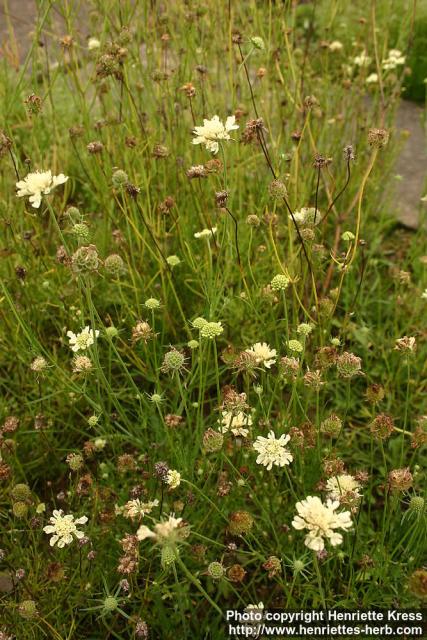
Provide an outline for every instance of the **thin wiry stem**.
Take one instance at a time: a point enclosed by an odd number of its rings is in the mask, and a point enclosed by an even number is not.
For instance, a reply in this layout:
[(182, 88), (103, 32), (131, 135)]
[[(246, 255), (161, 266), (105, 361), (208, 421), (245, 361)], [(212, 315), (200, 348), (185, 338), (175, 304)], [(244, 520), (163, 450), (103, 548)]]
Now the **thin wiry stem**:
[(349, 184), (351, 178), (350, 159), (348, 159), (347, 162), (347, 174), (346, 181), (343, 187), (334, 199), (328, 208), (325, 214), (321, 220), (321, 224), (325, 220), (336, 203), (346, 190)]
[(314, 224), (316, 224), (316, 221), (318, 209), (318, 196), (320, 181), (320, 177), (321, 169), (322, 168), (318, 167), (317, 182), (315, 196), (315, 209), (314, 220)]
[[(317, 292), (313, 269), (298, 225), (296, 221), (292, 210), (286, 196), (282, 196), (289, 214), (290, 214), (303, 250), (304, 255), (308, 265), (311, 276), (314, 296), (317, 308)], [(238, 46), (251, 96), (251, 99), (256, 117), (259, 119), (259, 115), (253, 91), (245, 58), (239, 42)], [(262, 130), (257, 129), (257, 136), (267, 163), (274, 179), (277, 179), (277, 176), (272, 165), (268, 152)]]
[(241, 267), (241, 260), (239, 248), (238, 237), (238, 222), (236, 218), (232, 213), (228, 207), (226, 207), (226, 210), (228, 214), (229, 214), (233, 221), (235, 229), (235, 243), (239, 267)]

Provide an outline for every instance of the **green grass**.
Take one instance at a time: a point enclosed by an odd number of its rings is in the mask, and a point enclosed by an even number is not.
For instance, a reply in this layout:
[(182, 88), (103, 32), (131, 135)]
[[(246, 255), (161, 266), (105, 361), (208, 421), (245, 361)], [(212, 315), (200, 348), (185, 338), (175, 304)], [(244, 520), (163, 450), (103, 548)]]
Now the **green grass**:
[[(2, 638), (84, 640), (145, 637), (141, 621), (149, 625), (149, 638), (224, 638), (227, 628), (219, 612), (263, 601), (265, 608), (417, 607), (426, 596), (426, 523), (425, 494), (426, 393), (425, 292), (427, 285), (424, 231), (409, 233), (397, 227), (393, 167), (402, 144), (393, 122), (405, 76), (404, 63), (387, 72), (381, 64), (393, 47), (406, 54), (414, 18), (411, 4), (321, 1), (317, 7), (267, 2), (139, 3), (59, 2), (40, 2), (31, 46), (11, 39), (1, 64), (1, 113), (0, 216), (2, 225), (0, 275), (0, 476), (1, 560), (0, 605)], [(345, 473), (359, 478), (361, 496), (342, 496), (338, 512), (350, 511), (353, 525), (335, 548), (326, 540), (326, 553), (317, 553), (304, 544), (306, 532), (292, 527), (296, 503), (311, 495), (327, 500), (326, 482)], [(192, 145), (194, 127), (217, 114), (222, 121), (234, 113), (239, 126), (213, 156), (203, 145)], [(16, 198), (15, 182), (36, 169), (69, 176), (33, 209), (27, 197)], [(57, 549), (44, 531), (55, 508), (89, 520), (77, 527), (89, 538)], [(289, 435), (290, 465), (268, 469), (257, 462), (256, 439), (270, 432)], [(167, 539), (124, 540), (144, 525), (152, 528), (172, 513), (183, 522)], [(246, 413), (245, 437), (226, 432), (217, 447), (222, 410)], [(87, 325), (100, 333), (86, 351), (71, 352), (67, 331), (77, 334)], [(276, 351), (271, 366), (255, 365), (245, 351), (260, 341)], [(158, 502), (149, 515), (125, 518), (123, 505), (133, 499)], [(181, 484), (172, 490), (161, 473), (161, 462), (181, 474)], [(296, 211), (317, 205), (316, 225), (303, 225)], [(199, 317), (218, 324), (213, 339), (192, 323)], [(329, 436), (324, 423), (334, 413), (343, 425)], [(416, 349), (396, 349), (396, 339), (415, 337)], [(203, 164), (206, 177), (189, 179), (187, 170)], [(287, 288), (278, 291), (270, 284), (276, 275), (286, 276)], [(387, 437), (379, 437), (377, 416), (385, 414)], [(371, 62), (364, 68), (353, 63), (364, 49)], [(264, 125), (250, 131), (245, 123), (261, 117)], [(88, 35), (99, 38), (100, 48), (88, 50)], [(197, 238), (195, 233), (215, 227), (216, 233)], [(330, 50), (329, 43), (339, 40), (343, 49)], [(219, 191), (229, 195), (218, 207)], [(342, 375), (347, 360), (351, 376)], [(389, 143), (378, 146), (387, 131)], [(377, 83), (365, 82), (375, 72)]]

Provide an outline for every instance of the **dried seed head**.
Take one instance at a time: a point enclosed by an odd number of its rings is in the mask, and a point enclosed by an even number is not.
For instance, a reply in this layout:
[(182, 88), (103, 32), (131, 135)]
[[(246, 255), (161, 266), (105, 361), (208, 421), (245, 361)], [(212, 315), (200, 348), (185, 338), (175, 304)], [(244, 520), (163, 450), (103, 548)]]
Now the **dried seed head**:
[(141, 619), (138, 619), (135, 625), (135, 637), (138, 638), (144, 639), (148, 638), (149, 633), (149, 629), (147, 623)]
[(221, 191), (215, 193), (215, 198), (216, 206), (219, 208), (224, 208), (227, 206), (227, 202), (229, 195), (228, 191)]
[(154, 472), (155, 476), (165, 482), (167, 479), (168, 474), (170, 469), (167, 463), (163, 461), (160, 461), (154, 464)]
[(427, 444), (427, 429), (425, 423), (425, 417), (424, 420), (420, 420), (418, 425), (412, 435), (411, 442), (411, 447), (415, 449), (423, 446)]
[(91, 372), (93, 366), (92, 362), (89, 357), (82, 355), (76, 355), (72, 361), (72, 372), (77, 373), (86, 374)]
[(242, 582), (245, 578), (246, 574), (246, 572), (242, 566), (238, 564), (233, 564), (228, 570), (227, 575), (229, 580), (234, 583), (238, 583)]
[(367, 387), (366, 394), (367, 400), (373, 404), (376, 404), (380, 402), (384, 399), (385, 393), (384, 387), (380, 384), (375, 383)]
[(262, 567), (269, 572), (267, 577), (272, 578), (282, 573), (282, 566), (281, 561), (278, 557), (274, 556), (269, 556), (266, 562), (263, 563)]
[(269, 184), (268, 190), (271, 197), (275, 199), (279, 199), (283, 198), (287, 196), (287, 189), (285, 184), (281, 180), (275, 179)]
[(171, 196), (167, 196), (159, 205), (159, 211), (163, 214), (169, 214), (175, 205), (175, 201), (173, 197)]
[(140, 188), (133, 184), (129, 182), (125, 185), (126, 194), (127, 193), (132, 199), (136, 199), (138, 195), (140, 192)]
[(342, 420), (336, 414), (332, 413), (329, 417), (322, 421), (320, 428), (320, 432), (324, 433), (333, 437), (337, 437), (340, 433), (343, 425)]
[(196, 90), (194, 86), (191, 82), (187, 82), (179, 89), (184, 92), (188, 98), (192, 98), (196, 96)]
[(192, 166), (188, 169), (186, 171), (186, 176), (190, 179), (206, 178), (208, 174), (208, 173), (204, 165), (195, 165), (197, 166)]
[(333, 162), (332, 158), (326, 158), (319, 154), (316, 154), (316, 155), (313, 162), (313, 167), (318, 169), (322, 169), (327, 167)]
[(392, 434), (394, 427), (394, 422), (392, 417), (382, 413), (376, 416), (370, 425), (370, 430), (372, 434), (375, 438), (380, 440), (388, 438)]
[(209, 453), (219, 452), (222, 449), (224, 438), (223, 434), (210, 428), (204, 432), (203, 437), (203, 449)]
[(341, 377), (346, 378), (351, 378), (361, 373), (361, 358), (349, 352), (345, 352), (338, 356), (336, 363), (338, 372)]
[(73, 270), (77, 273), (88, 273), (96, 271), (98, 268), (100, 263), (97, 249), (95, 245), (91, 244), (85, 246), (79, 247), (74, 253), (71, 258), (71, 265)]
[(0, 131), (0, 157), (6, 156), (5, 155), (9, 152), (12, 147), (12, 140), (2, 131)]
[(36, 604), (34, 600), (24, 600), (19, 604), (18, 609), (20, 615), (25, 619), (31, 619), (35, 618), (38, 614), (37, 608)]
[(166, 426), (172, 429), (175, 429), (183, 424), (184, 421), (182, 416), (175, 414), (168, 414), (164, 417)]
[(250, 513), (246, 511), (236, 511), (230, 515), (229, 521), (228, 528), (229, 533), (236, 536), (243, 535), (247, 533), (253, 528), (254, 520)]
[(388, 483), (391, 491), (398, 492), (402, 492), (408, 490), (412, 486), (413, 482), (413, 477), (408, 467), (405, 468), (397, 469), (391, 471), (388, 476)]
[(26, 484), (21, 483), (16, 485), (11, 489), (10, 494), (13, 501), (20, 501), (24, 502), (28, 501), (31, 497), (31, 492), (30, 487)]
[(168, 157), (170, 153), (168, 148), (165, 146), (161, 144), (156, 144), (153, 149), (152, 156), (157, 159), (164, 158)]
[(409, 578), (408, 585), (409, 591), (414, 595), (419, 598), (423, 600), (427, 599), (427, 569), (418, 569), (413, 572)]
[(325, 458), (323, 462), (323, 466), (324, 472), (327, 477), (331, 477), (340, 475), (345, 472), (345, 466), (343, 461), (339, 458), (330, 457), (332, 458)]
[(7, 416), (1, 428), (1, 432), (4, 433), (12, 433), (14, 432), (18, 429), (20, 420), (15, 416)]
[(384, 147), (388, 143), (389, 139), (389, 133), (387, 130), (378, 128), (371, 128), (368, 133), (368, 143), (372, 146), (379, 148)]
[(344, 148), (343, 153), (344, 151), (344, 155), (347, 161), (350, 161), (355, 159), (355, 155), (353, 146), (351, 145), (346, 145)]
[(92, 141), (94, 142), (90, 142), (87, 146), (87, 151), (91, 154), (98, 154), (102, 152), (104, 148), (104, 146), (102, 142), (98, 141)]
[(144, 321), (138, 321), (136, 325), (132, 329), (132, 343), (134, 344), (140, 340), (142, 340), (146, 343), (155, 336), (154, 332), (148, 322)]
[(322, 379), (322, 374), (320, 370), (307, 370), (303, 377), (304, 385), (317, 390), (321, 388), (325, 383)]
[(298, 374), (300, 368), (300, 364), (298, 359), (294, 357), (289, 357), (285, 356), (280, 359), (279, 364), (279, 369), (280, 373), (284, 378), (288, 378), (291, 380), (295, 380)]
[(120, 255), (116, 254), (111, 254), (105, 259), (104, 266), (107, 272), (113, 276), (117, 277), (124, 273), (125, 269), (124, 262)]
[(322, 347), (317, 350), (315, 358), (315, 366), (321, 369), (327, 369), (336, 364), (338, 356), (338, 353), (335, 347), (325, 346), (327, 347)]
[(416, 341), (415, 337), (405, 336), (401, 338), (396, 340), (395, 346), (395, 350), (405, 353), (413, 353), (416, 349)]
[(28, 97), (25, 101), (26, 106), (27, 104), (27, 109), (28, 113), (32, 115), (36, 115), (40, 113), (42, 109), (42, 99), (41, 97), (36, 95), (37, 94), (32, 94), (28, 96)]

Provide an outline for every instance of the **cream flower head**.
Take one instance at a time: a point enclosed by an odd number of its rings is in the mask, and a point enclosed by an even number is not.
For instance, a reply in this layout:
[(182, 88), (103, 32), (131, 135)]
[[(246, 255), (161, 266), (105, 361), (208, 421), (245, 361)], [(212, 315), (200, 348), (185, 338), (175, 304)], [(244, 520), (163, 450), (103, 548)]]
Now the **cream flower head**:
[(351, 515), (349, 511), (335, 512), (340, 505), (339, 501), (327, 500), (326, 504), (322, 503), (319, 497), (308, 496), (305, 500), (296, 503), (297, 514), (292, 521), (292, 525), (295, 529), (300, 530), (306, 529), (308, 532), (305, 538), (305, 545), (310, 549), (317, 551), (322, 551), (325, 546), (325, 537), (333, 547), (341, 544), (343, 540), (342, 535), (335, 530), (338, 529), (349, 530), (352, 526)]
[(230, 140), (230, 131), (240, 128), (235, 122), (235, 116), (228, 116), (224, 124), (216, 114), (211, 120), (205, 119), (203, 121), (203, 126), (196, 126), (193, 131), (194, 136), (193, 144), (204, 144), (207, 150), (211, 151), (214, 155), (219, 151), (219, 140)]
[(206, 237), (209, 238), (214, 235), (217, 231), (217, 227), (213, 227), (210, 229), (206, 229), (206, 228), (199, 232), (194, 233), (194, 237), (197, 239)]
[(74, 538), (79, 539), (84, 538), (84, 532), (77, 529), (77, 524), (85, 524), (89, 519), (85, 516), (75, 519), (72, 514), (64, 515), (62, 510), (54, 510), (53, 515), (50, 519), (51, 524), (44, 527), (43, 531), (48, 534), (53, 534), (50, 540), (50, 546), (57, 544), (58, 548), (62, 548), (72, 542)]
[(176, 470), (169, 470), (166, 477), (166, 484), (171, 488), (169, 489), (174, 489), (176, 488), (180, 485), (181, 481), (181, 474)]
[(58, 176), (52, 176), (52, 172), (49, 170), (45, 172), (37, 171), (33, 173), (29, 173), (24, 179), (17, 182), (15, 187), (18, 189), (17, 196), (22, 197), (29, 196), (29, 200), (33, 208), (39, 208), (41, 203), (42, 196), (48, 194), (57, 186), (64, 183), (68, 180), (68, 177), (63, 174), (59, 174)]
[(361, 485), (351, 474), (341, 474), (340, 475), (329, 478), (326, 484), (326, 489), (328, 493), (328, 497), (334, 500), (340, 500), (340, 498), (349, 494), (349, 493), (353, 494), (354, 498), (359, 498), (362, 496), (359, 492)]
[(136, 534), (139, 541), (142, 541), (149, 538), (160, 544), (167, 544), (165, 543), (173, 544), (180, 541), (185, 536), (185, 532), (180, 526), (183, 521), (182, 518), (175, 518), (174, 514), (170, 514), (167, 520), (163, 520), (155, 524), (152, 531), (147, 525), (141, 525)]
[(260, 464), (266, 467), (268, 471), (274, 466), (282, 467), (289, 464), (293, 460), (293, 456), (286, 447), (286, 444), (290, 441), (290, 436), (283, 434), (277, 439), (272, 429), (266, 437), (258, 436), (252, 447), (259, 453), (259, 454), (256, 460), (257, 464)]
[(271, 349), (267, 343), (263, 342), (264, 343), (257, 342), (249, 348), (245, 350), (246, 353), (251, 354), (254, 358), (255, 362), (259, 365), (263, 365), (265, 368), (269, 368), (276, 362), (277, 352), (275, 349)]
[(252, 417), (242, 411), (235, 412), (224, 410), (222, 413), (222, 419), (218, 421), (221, 425), (220, 430), (223, 434), (229, 431), (235, 436), (247, 437), (249, 431), (248, 427), (252, 426)]
[(90, 326), (85, 326), (81, 332), (77, 334), (71, 331), (67, 331), (67, 336), (69, 340), (70, 347), (74, 353), (80, 350), (85, 350), (94, 344), (94, 338), (99, 337), (99, 330), (91, 331)]

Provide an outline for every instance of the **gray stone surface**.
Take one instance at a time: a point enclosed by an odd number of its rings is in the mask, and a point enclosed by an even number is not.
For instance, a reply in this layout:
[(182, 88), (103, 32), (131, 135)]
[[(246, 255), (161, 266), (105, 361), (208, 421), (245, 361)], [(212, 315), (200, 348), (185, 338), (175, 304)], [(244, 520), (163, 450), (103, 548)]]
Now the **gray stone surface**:
[(395, 173), (403, 177), (396, 185), (396, 208), (399, 222), (410, 228), (418, 228), (421, 208), (427, 205), (422, 203), (421, 198), (426, 194), (427, 162), (427, 143), (426, 130), (423, 121), (424, 111), (422, 107), (408, 101), (403, 100), (399, 107), (396, 120), (396, 127), (399, 132), (406, 132), (408, 136), (399, 155), (395, 168)]

